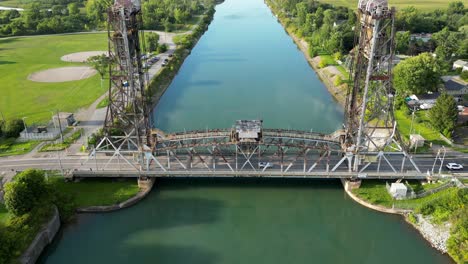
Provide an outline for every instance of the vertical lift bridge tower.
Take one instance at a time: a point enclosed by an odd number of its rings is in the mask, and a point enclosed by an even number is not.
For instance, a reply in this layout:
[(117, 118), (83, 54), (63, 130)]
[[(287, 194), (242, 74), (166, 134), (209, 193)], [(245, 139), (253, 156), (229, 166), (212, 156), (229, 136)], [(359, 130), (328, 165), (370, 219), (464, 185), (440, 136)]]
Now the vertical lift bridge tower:
[(148, 74), (144, 71), (141, 56), (144, 51), (144, 38), (142, 29), (141, 4), (140, 0), (115, 0), (114, 4), (108, 9), (108, 43), (110, 64), (109, 69), (110, 88), (108, 96), (109, 100), (104, 127), (104, 137), (96, 147), (92, 155), (96, 156), (96, 151), (113, 155), (109, 162), (115, 159), (121, 160), (133, 166), (131, 162), (124, 155), (139, 153), (139, 157), (132, 157), (140, 161), (143, 159), (142, 148), (150, 144), (150, 129), (148, 105), (146, 101), (145, 92), (148, 81)]
[(356, 28), (356, 35), (355, 48), (349, 56), (353, 56), (350, 76), (354, 83), (348, 92), (345, 110), (345, 134), (343, 145), (349, 165), (350, 171), (359, 172), (364, 170), (370, 163), (360, 167), (365, 162), (363, 158), (368, 158), (373, 155), (378, 161), (379, 166), (382, 159), (386, 161), (395, 172), (395, 169), (386, 157), (388, 155), (404, 155), (402, 169), (403, 170), (405, 159), (409, 159), (412, 164), (419, 173), (419, 170), (400, 144), (401, 140), (397, 131), (393, 113), (393, 101), (395, 93), (392, 84), (392, 71), (395, 46), (394, 35), (395, 8), (389, 8), (387, 0), (360, 0), (358, 4), (358, 24)]

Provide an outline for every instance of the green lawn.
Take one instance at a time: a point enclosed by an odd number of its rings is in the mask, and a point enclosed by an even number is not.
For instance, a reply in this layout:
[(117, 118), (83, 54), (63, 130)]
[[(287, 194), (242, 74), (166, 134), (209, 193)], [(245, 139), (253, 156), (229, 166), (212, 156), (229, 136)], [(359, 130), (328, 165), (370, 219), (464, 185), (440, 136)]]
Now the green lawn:
[(8, 219), (10, 215), (6, 209), (4, 205), (5, 204), (0, 203), (0, 224), (5, 224)]
[(21, 155), (29, 152), (40, 143), (38, 142), (40, 141), (17, 142), (15, 138), (12, 138), (8, 139), (0, 139), (0, 157), (6, 156), (17, 155)]
[(91, 34), (43, 36), (0, 39), (0, 84), (0, 110), (7, 119), (27, 117), (26, 121), (28, 125), (35, 123), (45, 123), (52, 118), (52, 111), (58, 110), (62, 111), (73, 112), (82, 107), (88, 106), (106, 90), (100, 87), (100, 78), (98, 74), (85, 80), (56, 83), (42, 83), (30, 81), (27, 78), (31, 73), (46, 69), (67, 66), (84, 65), (80, 63), (61, 62), (60, 57), (66, 54), (83, 51), (107, 50), (106, 34)]
[[(431, 11), (437, 9), (448, 9), (448, 4), (451, 0), (415, 0), (411, 1), (403, 0), (390, 0), (389, 3), (390, 6), (395, 6), (398, 10), (409, 6), (413, 6), (421, 10), (427, 11)], [(354, 9), (357, 7), (358, 0), (318, 0), (321, 2), (331, 4), (339, 6), (345, 6)]]
[(76, 204), (79, 207), (106, 205), (112, 205), (126, 200), (137, 194), (139, 190), (137, 183), (135, 179), (131, 179), (123, 181), (114, 181), (110, 179), (89, 179), (78, 182), (65, 182), (63, 177), (50, 177), (49, 179), (55, 188), (59, 188), (61, 192), (70, 194), (74, 196)]
[[(448, 144), (441, 139), (439, 132), (436, 131), (430, 127), (429, 120), (427, 116), (428, 111), (416, 111), (415, 118), (413, 124), (413, 133), (421, 134), (421, 136), (425, 138), (427, 142), (431, 142), (435, 144), (446, 145)], [(406, 109), (402, 110), (396, 110), (394, 114), (398, 125), (398, 128), (402, 136), (407, 140), (409, 140), (409, 137), (411, 126), (412, 117), (405, 114)]]
[[(410, 209), (414, 209), (421, 205), (447, 196), (452, 194), (454, 190), (458, 189), (455, 187), (451, 187), (431, 195), (424, 197), (415, 199), (401, 200), (394, 200), (387, 191), (385, 181), (375, 180), (366, 180), (362, 182), (361, 187), (352, 191), (355, 194), (362, 199), (373, 204), (380, 205), (385, 207), (389, 207), (395, 206), (395, 208)], [(439, 186), (439, 184), (438, 183), (425, 186), (421, 186), (417, 191), (426, 190)], [(410, 185), (414, 188), (416, 182), (410, 182)]]

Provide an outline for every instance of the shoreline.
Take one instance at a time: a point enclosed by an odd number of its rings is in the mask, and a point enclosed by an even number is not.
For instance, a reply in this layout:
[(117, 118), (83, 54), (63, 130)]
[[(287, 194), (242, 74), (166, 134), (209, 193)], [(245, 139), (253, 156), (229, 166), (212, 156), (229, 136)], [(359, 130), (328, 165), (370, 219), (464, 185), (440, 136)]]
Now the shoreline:
[(430, 246), (438, 251), (442, 254), (445, 254), (450, 257), (453, 262), (456, 263), (454, 259), (448, 254), (447, 249), (447, 241), (450, 236), (449, 227), (447, 223), (444, 224), (444, 228), (434, 225), (426, 218), (421, 215), (415, 215), (418, 223), (414, 223), (409, 220), (409, 215), (413, 214), (413, 210), (408, 210), (396, 208), (389, 208), (377, 205), (371, 204), (352, 193), (352, 191), (347, 188), (344, 181), (342, 179), (343, 188), (346, 194), (355, 202), (369, 209), (382, 213), (398, 215), (402, 216), (405, 222), (417, 230), (420, 235)]
[[(442, 254), (446, 254), (455, 262), (453, 258), (447, 253), (447, 238), (441, 243), (439, 239), (434, 239), (434, 236), (441, 236), (439, 235), (445, 231), (430, 224), (428, 220), (420, 216), (418, 218), (424, 219), (417, 222), (422, 222), (429, 223), (432, 229), (437, 230), (436, 234), (427, 230), (420, 225), (410, 222), (407, 216), (414, 211), (410, 210), (406, 210), (395, 208), (388, 208), (371, 204), (361, 199), (355, 195), (345, 187), (345, 183), (342, 181), (345, 192), (352, 200), (361, 205), (372, 210), (382, 213), (402, 215), (405, 222), (414, 227), (419, 233), (431, 246)], [(329, 77), (325, 73), (327, 67), (320, 69), (319, 64), (321, 60), (319, 56), (312, 58), (308, 51), (309, 45), (304, 39), (300, 38), (294, 33), (289, 30), (284, 23), (278, 16), (270, 5), (268, 1), (265, 1), (266, 4), (279, 23), (280, 23), (287, 34), (292, 38), (294, 42), (301, 51), (309, 64), (335, 100), (344, 108), (346, 101), (346, 92), (343, 93), (343, 90), (333, 84)]]
[[(345, 109), (347, 89), (343, 84), (337, 87), (337, 86), (333, 84), (333, 80), (329, 78), (332, 78), (338, 75), (343, 79), (347, 79), (347, 76), (343, 76), (341, 73), (334, 75), (330, 73), (328, 68), (334, 66), (327, 66), (323, 68), (318, 67), (321, 60), (320, 55), (313, 58), (310, 55), (308, 51), (309, 45), (304, 39), (300, 38), (294, 33), (289, 30), (284, 23), (278, 16), (267, 0), (265, 3), (268, 7), (273, 15), (277, 18), (277, 20), (282, 26), (284, 30), (293, 40), (297, 47), (302, 53), (308, 63), (317, 75), (335, 101), (341, 106)], [(328, 72), (331, 76), (328, 76), (327, 73)]]

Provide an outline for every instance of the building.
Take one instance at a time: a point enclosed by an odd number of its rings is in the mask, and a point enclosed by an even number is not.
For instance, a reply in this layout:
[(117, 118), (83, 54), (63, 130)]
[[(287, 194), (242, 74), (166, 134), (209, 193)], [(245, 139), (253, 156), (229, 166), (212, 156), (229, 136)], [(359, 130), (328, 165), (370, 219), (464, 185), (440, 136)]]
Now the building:
[(421, 33), (419, 34), (411, 34), (410, 36), (410, 40), (413, 41), (418, 41), (420, 40), (425, 43), (432, 39), (432, 34)]
[(436, 93), (438, 92), (434, 93), (431, 93), (415, 95), (411, 95), (410, 98), (416, 101), (419, 105), (426, 104), (431, 105), (435, 104), (435, 103), (437, 99), (440, 95), (440, 93)]
[(390, 195), (395, 199), (397, 199), (397, 200), (406, 198), (407, 194), (407, 187), (405, 184), (396, 182), (398, 183), (392, 183), (389, 190)]
[(234, 137), (238, 142), (249, 143), (257, 142), (261, 140), (262, 136), (262, 120), (237, 120), (235, 126)]
[(453, 64), (452, 70), (453, 68), (453, 70), (460, 69), (461, 67), (462, 71), (468, 71), (468, 62), (467, 62), (463, 60), (456, 60)]
[(73, 114), (74, 113), (60, 112), (59, 113), (54, 115), (52, 119), (54, 127), (58, 127), (60, 126), (63, 128), (69, 126), (73, 126), (76, 122), (76, 121)]
[(419, 134), (410, 134), (410, 147), (412, 148), (416, 148), (424, 146), (425, 141), (424, 137), (423, 137)]
[(442, 88), (446, 93), (455, 97), (460, 96), (464, 96), (462, 95), (468, 94), (468, 87), (466, 82), (455, 76), (444, 76), (442, 79), (444, 83), (443, 87)]

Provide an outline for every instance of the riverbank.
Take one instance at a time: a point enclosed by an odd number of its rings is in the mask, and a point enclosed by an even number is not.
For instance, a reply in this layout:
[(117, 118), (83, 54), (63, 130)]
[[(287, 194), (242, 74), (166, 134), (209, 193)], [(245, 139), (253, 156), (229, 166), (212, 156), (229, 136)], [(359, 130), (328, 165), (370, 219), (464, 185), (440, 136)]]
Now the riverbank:
[[(384, 213), (394, 214), (398, 214), (404, 217), (405, 221), (418, 231), (423, 238), (434, 248), (440, 252), (449, 256), (457, 263), (465, 263), (458, 257), (460, 253), (454, 246), (452, 241), (452, 248), (450, 248), (450, 242), (451, 236), (457, 236), (453, 231), (457, 229), (461, 229), (461, 227), (455, 228), (453, 222), (455, 222), (453, 215), (463, 215), (456, 210), (452, 212), (442, 212), (436, 207), (446, 208), (449, 202), (460, 198), (462, 201), (464, 196), (463, 191), (455, 188), (449, 189), (418, 199), (412, 199), (416, 201), (411, 206), (415, 208), (407, 209), (398, 208), (399, 202), (396, 207), (394, 204), (391, 208), (369, 202), (362, 198), (343, 182), (344, 190), (350, 198), (361, 205), (373, 210)], [(428, 210), (432, 210), (434, 213), (428, 213)], [(463, 217), (464, 216), (458, 216), (454, 218)], [(447, 216), (442, 216), (444, 214)]]
[(162, 96), (170, 85), (173, 79), (177, 74), (179, 70), (186, 58), (190, 53), (192, 49), (207, 30), (214, 17), (215, 11), (215, 6), (223, 2), (223, 0), (218, 0), (213, 4), (200, 20), (199, 24), (189, 33), (184, 35), (186, 41), (183, 43), (176, 43), (177, 46), (173, 54), (173, 57), (169, 61), (167, 65), (161, 69), (159, 73), (155, 75), (153, 79), (150, 82), (148, 88), (148, 97), (150, 101), (150, 109), (154, 109)]
[[(341, 72), (333, 65), (329, 66), (324, 63), (321, 68), (321, 62), (323, 59), (319, 56), (311, 57), (309, 51), (310, 47), (308, 42), (304, 39), (297, 36), (286, 24), (280, 17), (275, 8), (272, 7), (268, 0), (264, 1), (272, 13), (276, 17), (278, 22), (280, 23), (287, 34), (292, 38), (294, 42), (301, 51), (309, 64), (314, 70), (322, 82), (326, 87), (329, 92), (333, 97), (343, 108), (345, 107), (347, 91), (348, 87), (347, 84), (337, 80), (337, 79), (344, 80), (348, 79), (348, 76), (344, 76), (342, 72)], [(337, 83), (341, 83), (338, 86)]]

